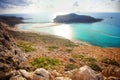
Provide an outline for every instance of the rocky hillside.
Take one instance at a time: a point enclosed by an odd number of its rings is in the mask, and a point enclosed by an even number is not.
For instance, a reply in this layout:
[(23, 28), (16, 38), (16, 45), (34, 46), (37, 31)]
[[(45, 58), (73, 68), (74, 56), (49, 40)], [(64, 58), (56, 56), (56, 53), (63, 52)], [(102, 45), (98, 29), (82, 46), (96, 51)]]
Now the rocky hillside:
[(17, 47), (15, 42), (11, 35), (6, 31), (8, 25), (4, 24), (5, 23), (0, 22), (0, 80), (9, 80), (6, 78), (9, 78), (12, 73), (12, 71), (20, 69), (23, 63), (26, 59), (24, 52), (19, 48)]

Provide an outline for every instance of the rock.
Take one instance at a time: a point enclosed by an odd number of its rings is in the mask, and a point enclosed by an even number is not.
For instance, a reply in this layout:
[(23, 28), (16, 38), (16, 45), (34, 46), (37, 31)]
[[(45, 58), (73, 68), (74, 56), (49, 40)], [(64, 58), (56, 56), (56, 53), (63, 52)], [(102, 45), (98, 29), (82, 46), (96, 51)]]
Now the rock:
[(19, 70), (19, 71), (23, 77), (24, 76), (26, 79), (31, 80), (33, 78), (33, 74), (28, 72), (25, 70)]
[(112, 76), (110, 77), (109, 77), (106, 79), (104, 80), (120, 80), (120, 78), (117, 78)]
[(82, 15), (80, 15), (73, 13), (65, 15), (60, 15), (56, 16), (56, 19), (55, 17), (54, 22), (61, 23), (90, 23), (102, 21), (104, 19), (97, 19), (90, 16)]
[(73, 80), (67, 77), (56, 77), (55, 80)]
[(105, 77), (109, 77), (112, 76), (120, 78), (120, 68), (115, 66), (110, 66), (104, 69), (103, 70), (102, 72)]
[(18, 76), (11, 77), (10, 80), (28, 80), (26, 79), (20, 75), (16, 75)]
[(61, 77), (63, 75), (59, 73), (55, 70), (54, 69), (51, 73), (52, 76), (57, 77)]
[(88, 66), (84, 66), (79, 69), (75, 69), (77, 70), (72, 71), (71, 79), (74, 80), (104, 80), (103, 75), (101, 74), (96, 74), (95, 71), (94, 71)]
[(1, 76), (0, 77), (1, 80), (3, 79), (4, 80), (8, 80), (8, 78), (7, 77), (11, 75), (7, 73), (11, 72), (12, 70), (16, 70), (22, 67), (23, 66), (25, 66), (23, 64), (25, 60), (27, 60), (26, 56), (27, 56), (16, 44), (12, 36), (10, 36), (12, 35), (8, 33), (7, 29), (8, 29), (5, 24), (4, 25), (1, 21), (0, 24), (0, 72), (5, 73), (4, 77), (3, 75)]
[(34, 73), (33, 78), (35, 78), (35, 80), (38, 79), (36, 80), (41, 80), (41, 79), (45, 80), (49, 80), (50, 76), (49, 77), (50, 73), (48, 71), (42, 68), (39, 68), (35, 70)]

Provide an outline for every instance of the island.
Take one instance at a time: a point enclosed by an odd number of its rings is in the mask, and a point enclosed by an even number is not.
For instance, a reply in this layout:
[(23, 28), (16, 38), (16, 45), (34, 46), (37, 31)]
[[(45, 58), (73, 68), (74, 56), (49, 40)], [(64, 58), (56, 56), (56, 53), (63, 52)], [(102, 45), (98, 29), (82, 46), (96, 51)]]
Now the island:
[(95, 18), (90, 16), (84, 15), (80, 15), (73, 13), (69, 13), (71, 14), (61, 15), (56, 16), (56, 18), (54, 18), (54, 22), (59, 23), (90, 23), (99, 22), (103, 20), (104, 19)]

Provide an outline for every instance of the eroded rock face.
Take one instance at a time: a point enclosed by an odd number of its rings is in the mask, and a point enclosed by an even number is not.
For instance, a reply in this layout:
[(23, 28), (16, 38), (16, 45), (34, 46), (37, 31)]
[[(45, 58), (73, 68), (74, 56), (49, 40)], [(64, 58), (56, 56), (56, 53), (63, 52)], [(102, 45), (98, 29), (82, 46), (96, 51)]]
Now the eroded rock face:
[(6, 29), (7, 29), (6, 24), (5, 24), (1, 22), (0, 23), (0, 73), (5, 73), (5, 74), (0, 74), (0, 78), (1, 80), (8, 77), (5, 77), (11, 75), (9, 74), (5, 75), (7, 74), (6, 73), (10, 72), (9, 73), (13, 70), (19, 69), (24, 61), (26, 60), (26, 56), (24, 52), (20, 51), (22, 50), (18, 48), (14, 40), (10, 34), (8, 33)]

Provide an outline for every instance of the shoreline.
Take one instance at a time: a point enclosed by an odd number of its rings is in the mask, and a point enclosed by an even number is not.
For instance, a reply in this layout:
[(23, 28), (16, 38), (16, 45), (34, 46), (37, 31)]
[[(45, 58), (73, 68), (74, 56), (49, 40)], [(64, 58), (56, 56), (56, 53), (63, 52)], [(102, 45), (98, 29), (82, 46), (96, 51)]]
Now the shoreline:
[[(43, 32), (36, 31), (28, 30), (19, 30), (17, 25), (19, 24), (16, 25), (12, 28), (10, 28), (14, 31), (16, 31), (28, 33), (33, 33), (43, 35), (47, 35), (59, 38), (66, 39), (71, 41), (77, 45), (81, 45), (90, 46), (96, 46), (94, 45), (93, 45), (84, 41), (78, 40), (69, 39), (64, 37), (52, 34), (50, 34)], [(99, 45), (98, 47), (100, 47)]]

